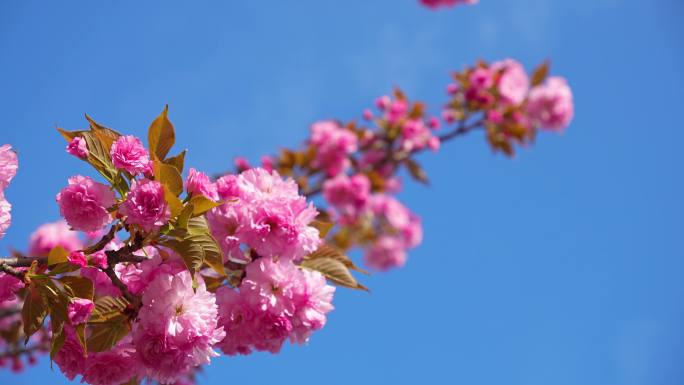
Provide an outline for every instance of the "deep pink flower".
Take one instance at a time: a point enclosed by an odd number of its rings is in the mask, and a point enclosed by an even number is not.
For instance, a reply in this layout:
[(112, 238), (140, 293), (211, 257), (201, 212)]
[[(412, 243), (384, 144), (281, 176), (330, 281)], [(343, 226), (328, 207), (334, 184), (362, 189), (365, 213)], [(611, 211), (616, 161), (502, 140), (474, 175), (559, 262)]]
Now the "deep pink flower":
[(0, 146), (0, 190), (4, 190), (8, 185), (16, 174), (18, 167), (18, 162), (17, 155), (9, 144), (4, 145)]
[(532, 120), (543, 128), (560, 131), (567, 127), (572, 119), (574, 114), (574, 108), (572, 91), (564, 78), (560, 77), (549, 77), (544, 84), (534, 87), (529, 93), (527, 109), (529, 115)]
[(148, 232), (154, 231), (167, 223), (170, 217), (170, 210), (165, 199), (163, 187), (159, 182), (143, 179), (144, 180), (134, 181), (128, 194), (126, 199), (120, 207), (120, 213), (126, 216), (126, 223), (140, 226), (144, 230)]
[(67, 145), (66, 150), (68, 153), (81, 159), (87, 159), (89, 153), (85, 139), (76, 135)]
[(147, 376), (162, 383), (170, 383), (191, 371), (195, 367), (209, 363), (211, 358), (218, 355), (211, 347), (225, 337), (225, 333), (221, 327), (217, 327), (217, 308), (215, 295), (207, 291), (203, 281), (198, 276), (198, 287), (193, 290), (193, 281), (189, 272), (186, 270), (181, 272), (157, 275), (144, 292), (137, 326), (133, 333), (133, 338), (139, 360), (145, 367)]
[(310, 144), (316, 147), (316, 155), (313, 162), (313, 166), (325, 170), (328, 175), (333, 176), (339, 174), (349, 167), (350, 162), (347, 156), (357, 150), (357, 138), (354, 133), (333, 121), (320, 121), (315, 123), (311, 127), (311, 131)]
[(106, 185), (96, 182), (88, 177), (77, 175), (69, 178), (69, 185), (60, 191), (56, 198), (59, 205), (61, 214), (73, 229), (83, 231), (93, 231), (98, 230), (110, 223), (112, 219), (107, 209), (115, 204), (116, 200), (113, 192)]
[(128, 172), (133, 175), (146, 172), (150, 166), (150, 161), (148, 152), (140, 140), (134, 136), (131, 135), (127, 136), (121, 136), (111, 145), (110, 154), (113, 165), (117, 168)]
[(102, 268), (107, 268), (108, 265), (107, 256), (104, 250), (100, 250), (96, 252), (92, 254), (91, 254), (89, 259), (91, 265), (96, 266)]
[(187, 193), (191, 195), (203, 195), (208, 198), (214, 200), (218, 199), (216, 185), (212, 183), (208, 176), (202, 172), (198, 172), (195, 168), (190, 168), (188, 176), (185, 181), (186, 189)]
[(131, 378), (140, 376), (141, 372), (134, 348), (131, 343), (131, 337), (128, 336), (117, 343), (115, 347), (108, 351), (95, 353), (89, 353), (84, 365), (82, 382), (85, 382), (91, 385), (120, 385), (128, 382)]
[(83, 244), (79, 238), (77, 232), (71, 230), (65, 221), (60, 220), (58, 221), (44, 224), (38, 227), (31, 235), (29, 241), (29, 254), (32, 256), (47, 256), (52, 249), (56, 246), (62, 246), (67, 252), (83, 249)]
[(513, 59), (507, 59), (493, 63), (491, 67), (493, 72), (502, 72), (498, 81), (498, 90), (500, 95), (505, 102), (512, 104), (517, 105), (523, 102), (529, 90), (530, 82), (527, 73), (521, 63)]
[(338, 210), (345, 222), (356, 222), (356, 217), (365, 207), (369, 199), (370, 193), (370, 180), (363, 174), (357, 174), (351, 177), (345, 174), (341, 174), (334, 178), (326, 180), (323, 185), (323, 195), (327, 202)]
[(70, 325), (66, 324), (65, 323), (63, 332), (66, 333), (65, 343), (56, 355), (54, 361), (68, 380), (73, 380), (78, 375), (82, 374), (85, 367), (85, 357), (83, 349), (78, 340), (73, 329)]
[(19, 279), (11, 275), (4, 273), (0, 272), (0, 304), (15, 300), (16, 298), (15, 293), (19, 290), (24, 287), (23, 282)]
[(401, 140), (402, 149), (409, 152), (423, 149), (427, 147), (433, 150), (439, 149), (439, 138), (434, 136), (431, 129), (421, 120), (406, 120), (402, 126), (401, 133)]
[(88, 263), (87, 259), (85, 255), (82, 251), (73, 251), (68, 255), (67, 259), (69, 263), (82, 267), (84, 267), (88, 265)]
[(270, 156), (265, 155), (261, 157), (261, 167), (270, 172), (274, 170), (274, 161), (272, 157)]
[(0, 239), (3, 238), (7, 230), (11, 224), (11, 209), (12, 207), (10, 203), (6, 200), (2, 191), (0, 191)]
[(375, 269), (383, 271), (398, 267), (402, 267), (406, 261), (406, 254), (402, 240), (391, 236), (382, 236), (370, 247), (366, 251), (364, 258), (365, 264)]
[(236, 290), (227, 286), (223, 286), (217, 291), (216, 295), (219, 314), (218, 324), (222, 326), (226, 333), (226, 337), (217, 345), (226, 355), (234, 355), (239, 354), (246, 355), (251, 353), (253, 344), (257, 334), (256, 329), (257, 324), (255, 320), (262, 312), (244, 300), (244, 297)]
[(90, 267), (84, 267), (80, 269), (81, 276), (89, 279), (93, 282), (96, 296), (121, 296), (120, 290), (114, 285), (109, 277), (102, 271), (98, 268), (88, 266)]
[(67, 309), (67, 313), (69, 321), (73, 325), (77, 325), (88, 321), (92, 312), (94, 308), (94, 304), (91, 300), (87, 299), (79, 298), (75, 298), (68, 304)]

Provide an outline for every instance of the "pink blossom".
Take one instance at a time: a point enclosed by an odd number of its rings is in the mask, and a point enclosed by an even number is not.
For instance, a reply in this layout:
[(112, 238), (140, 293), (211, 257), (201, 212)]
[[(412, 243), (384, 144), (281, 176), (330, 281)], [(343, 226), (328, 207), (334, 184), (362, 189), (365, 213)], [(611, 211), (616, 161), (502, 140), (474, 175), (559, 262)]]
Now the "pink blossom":
[(445, 7), (449, 7), (460, 4), (477, 4), (480, 0), (420, 0), (421, 3), (427, 7), (432, 9), (436, 9), (443, 6)]
[(68, 262), (74, 265), (84, 267), (88, 265), (88, 263), (87, 259), (85, 255), (82, 251), (72, 251), (67, 257)]
[(102, 268), (107, 268), (108, 265), (107, 256), (104, 250), (100, 250), (90, 255), (90, 263), (94, 266), (96, 266)]
[(407, 112), (408, 108), (408, 104), (405, 100), (401, 99), (393, 100), (390, 105), (386, 115), (387, 120), (391, 122), (395, 122), (399, 120), (405, 116)]
[(290, 260), (283, 260), (275, 261), (271, 258), (261, 258), (248, 265), (245, 271), (246, 275), (241, 284), (241, 292), (245, 295), (249, 302), (253, 304), (263, 311), (268, 311), (275, 314), (280, 314), (293, 315), (295, 308), (294, 296), (296, 288), (296, 282), (295, 280), (299, 273), (298, 269)]
[(476, 102), (482, 104), (488, 104), (493, 101), (493, 96), (490, 91), (491, 88), (494, 84), (493, 74), (489, 68), (478, 67), (469, 73), (469, 86), (465, 93), (465, 96), (468, 101)]
[(131, 135), (127, 136), (121, 136), (111, 145), (110, 154), (113, 165), (117, 168), (128, 172), (133, 175), (146, 172), (150, 166), (150, 161), (148, 152), (140, 140), (134, 136)]
[(373, 119), (373, 112), (369, 109), (365, 109), (363, 112), (363, 119), (369, 121)]
[(126, 199), (120, 207), (120, 213), (126, 216), (126, 223), (140, 226), (145, 231), (149, 232), (154, 231), (167, 223), (170, 217), (170, 210), (165, 199), (163, 187), (159, 182), (145, 179), (134, 181), (128, 194)]
[(226, 355), (234, 355), (239, 354), (246, 355), (251, 353), (253, 344), (256, 337), (257, 327), (256, 318), (263, 313), (244, 300), (243, 296), (236, 290), (226, 286), (222, 286), (216, 293), (219, 316), (218, 322), (224, 329), (226, 333), (225, 338), (217, 345)]
[(249, 257), (241, 250), (241, 239), (238, 233), (244, 221), (244, 217), (242, 208), (239, 203), (229, 202), (211, 210), (206, 214), (206, 218), (213, 237), (217, 240), (225, 256), (231, 261), (239, 263), (244, 263), (249, 261)]
[(301, 344), (307, 342), (312, 333), (323, 328), (327, 320), (327, 314), (334, 309), (332, 304), (335, 288), (327, 284), (326, 280), (319, 272), (303, 269), (300, 272), (300, 277), (294, 297), (296, 306), (296, 310), (293, 319), (293, 330), (290, 337), (292, 341)]
[(15, 176), (18, 168), (18, 162), (17, 155), (9, 144), (4, 145), (0, 146), (0, 190), (4, 190)]
[(321, 121), (314, 123), (311, 127), (311, 131), (310, 144), (316, 147), (316, 155), (313, 162), (313, 166), (325, 170), (328, 175), (333, 176), (339, 174), (349, 167), (350, 162), (347, 156), (357, 150), (357, 138), (355, 134), (349, 130), (340, 126), (337, 122), (331, 121)]
[(505, 102), (512, 104), (517, 105), (523, 102), (527, 94), (530, 85), (527, 73), (521, 63), (513, 59), (505, 59), (505, 60), (493, 63), (491, 67), (493, 72), (502, 72), (498, 81), (498, 90), (500, 95)]
[(370, 247), (366, 250), (364, 257), (365, 264), (375, 269), (383, 271), (398, 267), (402, 267), (406, 261), (406, 254), (402, 240), (388, 235), (381, 237)]
[(565, 79), (561, 77), (549, 77), (544, 84), (534, 87), (529, 94), (527, 107), (530, 118), (544, 128), (557, 131), (561, 131), (568, 126), (573, 117), (574, 113), (573, 97), (572, 92)]
[(140, 376), (141, 375), (138, 361), (136, 355), (135, 349), (132, 345), (130, 336), (128, 336), (117, 343), (115, 347), (108, 351), (95, 353), (89, 353), (84, 365), (82, 382), (85, 382), (91, 385), (120, 385), (128, 382), (131, 378)]
[(144, 365), (147, 376), (162, 383), (167, 383), (175, 381), (195, 367), (209, 363), (211, 358), (218, 355), (211, 347), (225, 337), (225, 333), (221, 327), (217, 327), (217, 308), (215, 296), (207, 291), (203, 281), (198, 276), (198, 286), (194, 291), (191, 274), (187, 270), (174, 274), (158, 274), (143, 293), (138, 325), (132, 334), (139, 361)]
[(81, 159), (87, 159), (89, 153), (85, 139), (76, 135), (67, 145), (66, 150), (68, 153)]
[(6, 200), (2, 191), (0, 191), (0, 239), (3, 238), (7, 230), (11, 224), (11, 209), (12, 207), (10, 203)]
[(54, 247), (59, 245), (69, 252), (81, 249), (83, 248), (83, 244), (79, 238), (77, 232), (71, 230), (65, 221), (61, 220), (44, 224), (38, 227), (31, 235), (29, 241), (29, 254), (32, 256), (47, 256)]
[(146, 246), (142, 250), (133, 254), (140, 256), (147, 256), (149, 259), (139, 263), (119, 264), (115, 265), (115, 273), (128, 288), (131, 293), (136, 294), (142, 293), (156, 276), (162, 274), (176, 273), (185, 270), (185, 267), (169, 260), (167, 263), (162, 264), (162, 258), (159, 251), (156, 247)]
[(16, 299), (15, 293), (19, 290), (24, 287), (24, 283), (19, 279), (11, 275), (4, 273), (0, 272), (0, 304), (2, 304)]
[(234, 160), (235, 167), (237, 168), (238, 172), (241, 172), (251, 168), (249, 162), (246, 158), (242, 157), (236, 157)]
[(61, 349), (57, 352), (54, 361), (67, 379), (72, 380), (78, 375), (82, 374), (85, 367), (85, 357), (83, 349), (78, 340), (73, 329), (70, 325), (64, 325), (63, 331), (66, 335), (65, 341)]
[(458, 84), (454, 83), (451, 83), (447, 85), (447, 94), (452, 95), (456, 94), (459, 90), (460, 88)]
[(261, 167), (270, 172), (274, 170), (274, 161), (272, 157), (270, 156), (266, 156), (266, 155), (261, 157)]
[(385, 95), (385, 96), (378, 97), (375, 101), (375, 104), (377, 108), (381, 110), (385, 110), (390, 104), (391, 100), (389, 96)]
[(345, 174), (341, 174), (336, 177), (325, 181), (323, 185), (323, 195), (327, 202), (336, 208), (347, 221), (355, 222), (355, 218), (366, 205), (369, 199), (370, 193), (370, 180), (363, 174), (359, 174), (349, 177)]
[(110, 223), (112, 219), (107, 209), (113, 205), (116, 201), (114, 194), (106, 185), (96, 182), (88, 177), (77, 175), (69, 178), (69, 185), (60, 191), (56, 198), (59, 205), (61, 214), (73, 229), (83, 231), (93, 231), (98, 230)]
[(426, 147), (435, 150), (439, 148), (439, 138), (433, 136), (431, 129), (428, 128), (422, 120), (408, 120), (403, 123), (401, 131), (402, 139), (401, 145), (403, 150), (408, 152), (420, 150)]
[(94, 304), (91, 300), (87, 299), (79, 298), (75, 298), (68, 304), (67, 308), (67, 312), (68, 318), (71, 324), (75, 325), (87, 322), (94, 308)]
[(198, 172), (195, 168), (190, 168), (188, 176), (185, 182), (186, 190), (189, 195), (202, 195), (210, 199), (216, 200), (218, 198), (215, 184), (211, 182), (208, 176), (202, 172)]
[(114, 285), (109, 277), (102, 271), (98, 268), (92, 267), (82, 267), (80, 271), (81, 276), (90, 279), (93, 283), (96, 296), (121, 296), (120, 290)]

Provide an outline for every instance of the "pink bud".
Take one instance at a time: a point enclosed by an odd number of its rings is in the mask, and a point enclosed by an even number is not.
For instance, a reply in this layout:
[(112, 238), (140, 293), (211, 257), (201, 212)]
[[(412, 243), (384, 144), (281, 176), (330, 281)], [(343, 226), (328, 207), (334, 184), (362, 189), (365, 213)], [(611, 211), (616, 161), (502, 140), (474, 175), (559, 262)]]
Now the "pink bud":
[(384, 110), (388, 107), (391, 101), (389, 97), (385, 95), (376, 99), (375, 104), (379, 109)]
[(457, 93), (459, 89), (459, 88), (458, 84), (454, 83), (451, 83), (447, 85), (447, 93), (451, 95), (453, 95)]
[(77, 136), (72, 139), (67, 146), (66, 151), (70, 154), (75, 156), (81, 159), (85, 159), (88, 157), (89, 153), (86, 142), (82, 137)]
[(373, 114), (371, 110), (369, 109), (365, 109), (363, 112), (363, 118), (366, 120), (372, 120), (373, 116)]
[(73, 251), (75, 252), (71, 252), (68, 256), (67, 259), (69, 263), (83, 267), (87, 267), (87, 260), (85, 254), (81, 251)]
[(67, 308), (67, 313), (69, 321), (73, 325), (77, 325), (85, 322), (89, 319), (92, 312), (94, 308), (94, 304), (91, 300), (80, 298), (74, 298)]

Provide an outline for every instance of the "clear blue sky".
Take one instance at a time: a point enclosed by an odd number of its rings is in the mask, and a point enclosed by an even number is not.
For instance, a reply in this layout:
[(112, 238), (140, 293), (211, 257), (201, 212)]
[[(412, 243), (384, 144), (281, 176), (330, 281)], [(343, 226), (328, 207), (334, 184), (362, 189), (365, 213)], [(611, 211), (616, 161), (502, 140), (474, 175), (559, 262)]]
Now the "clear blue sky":
[[(517, 57), (530, 66), (550, 56), (554, 72), (567, 77), (575, 92), (576, 119), (564, 135), (540, 135), (537, 145), (512, 160), (491, 154), (480, 134), (449, 145), (438, 154), (423, 157), (433, 181), (432, 187), (409, 186), (402, 197), (424, 220), (426, 237), (403, 270), (367, 278), (372, 294), (340, 290), (328, 326), (305, 347), (287, 347), (281, 355), (260, 354), (215, 360), (201, 384), (366, 384), (555, 385), (676, 385), (684, 383), (684, 286), (682, 146), (684, 139), (681, 115), (684, 98), (683, 2), (676, 0), (482, 0), (479, 6), (432, 12), (418, 7), (417, 0), (205, 1), (84, 1), (48, 2), (9, 0), (0, 3), (0, 142), (13, 144), (20, 152), (21, 168), (7, 195), (14, 206), (14, 223), (0, 248), (24, 248), (28, 234), (41, 222), (59, 217), (53, 196), (71, 174), (88, 170), (66, 154), (54, 127), (83, 128), (83, 112), (119, 130), (143, 135), (149, 123), (168, 102), (181, 147), (190, 147), (189, 164), (213, 173), (226, 168), (235, 155), (257, 156), (302, 141), (312, 120), (331, 118), (353, 119), (379, 95), (400, 84), (412, 96), (440, 105), (449, 70), (481, 58)], [(65, 384), (64, 378), (43, 360), (38, 368), (18, 377), (0, 371), (0, 384)]]

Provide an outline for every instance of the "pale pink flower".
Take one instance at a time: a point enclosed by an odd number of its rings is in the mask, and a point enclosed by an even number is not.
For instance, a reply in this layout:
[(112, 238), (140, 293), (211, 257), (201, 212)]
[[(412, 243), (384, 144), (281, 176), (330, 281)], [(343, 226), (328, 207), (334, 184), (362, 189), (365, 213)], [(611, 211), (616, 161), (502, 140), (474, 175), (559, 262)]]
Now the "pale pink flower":
[(327, 320), (326, 314), (334, 309), (332, 302), (335, 290), (333, 286), (327, 284), (326, 280), (319, 272), (303, 269), (301, 269), (297, 286), (294, 297), (296, 309), (293, 319), (293, 329), (290, 337), (291, 341), (302, 344), (307, 342), (313, 332), (322, 329)]
[(76, 136), (69, 142), (65, 150), (70, 154), (81, 159), (87, 159), (89, 152), (88, 147), (87, 149), (87, 144), (84, 138)]
[(139, 361), (145, 368), (147, 376), (162, 383), (173, 382), (189, 372), (195, 367), (209, 363), (211, 358), (218, 355), (211, 347), (225, 337), (225, 333), (221, 327), (217, 327), (217, 308), (215, 295), (207, 291), (203, 281), (198, 277), (197, 289), (193, 289), (192, 276), (187, 270), (173, 274), (158, 274), (143, 293), (138, 325), (132, 334)]
[(3, 238), (7, 230), (11, 224), (11, 209), (12, 207), (10, 203), (6, 200), (2, 191), (0, 191), (0, 239)]
[(140, 226), (144, 230), (148, 232), (154, 231), (167, 223), (170, 217), (170, 210), (165, 199), (163, 187), (159, 182), (145, 179), (134, 181), (128, 194), (126, 199), (120, 207), (120, 213), (126, 216), (126, 223)]
[(246, 275), (241, 284), (241, 291), (250, 302), (264, 311), (268, 311), (275, 314), (283, 314), (292, 315), (295, 309), (294, 296), (296, 288), (295, 283), (295, 279), (299, 272), (297, 267), (290, 260), (283, 260), (275, 261), (271, 258), (260, 258), (248, 265), (245, 271)]
[(74, 251), (68, 254), (67, 258), (68, 262), (74, 265), (81, 266), (79, 267), (84, 267), (88, 265), (88, 263), (87, 259), (85, 255), (82, 251)]
[(75, 298), (68, 304), (67, 309), (67, 315), (69, 320), (72, 325), (77, 325), (88, 321), (92, 312), (94, 308), (94, 304), (91, 300), (87, 299), (79, 298)]
[(527, 73), (521, 63), (513, 59), (507, 59), (493, 63), (491, 67), (493, 72), (502, 72), (498, 81), (498, 90), (500, 95), (505, 102), (512, 104), (517, 105), (523, 102), (529, 89), (530, 83)]
[(217, 345), (226, 355), (234, 355), (239, 354), (246, 355), (251, 353), (256, 333), (256, 317), (263, 312), (245, 301), (243, 296), (236, 290), (227, 286), (222, 286), (216, 293), (217, 302), (219, 315), (218, 324), (222, 326), (226, 333), (226, 337)]
[(371, 247), (367, 248), (364, 257), (365, 264), (375, 269), (383, 271), (398, 267), (402, 267), (406, 261), (406, 254), (402, 240), (394, 237), (385, 235), (379, 238)]
[(9, 144), (4, 145), (0, 146), (0, 190), (4, 190), (15, 176), (18, 168), (18, 162), (17, 155)]
[(564, 78), (560, 77), (549, 77), (544, 84), (534, 87), (530, 92), (528, 98), (527, 110), (531, 119), (542, 127), (551, 130), (560, 131), (567, 127), (572, 119), (574, 114), (574, 108), (572, 91)]
[(313, 166), (324, 170), (330, 176), (336, 175), (344, 171), (349, 167), (350, 162), (347, 156), (357, 150), (357, 137), (352, 131), (340, 126), (337, 122), (331, 121), (320, 121), (315, 123), (311, 127), (311, 131), (310, 144), (316, 148), (316, 155), (313, 162)]
[(132, 345), (130, 336), (126, 336), (114, 347), (109, 351), (94, 353), (89, 353), (84, 365), (82, 382), (85, 382), (91, 385), (120, 385), (128, 382), (131, 378), (141, 376), (138, 360), (137, 360), (135, 349)]
[(57, 194), (56, 199), (60, 207), (61, 214), (73, 229), (83, 231), (93, 231), (98, 230), (110, 223), (112, 219), (107, 209), (115, 204), (116, 200), (113, 192), (106, 185), (99, 183), (88, 177), (77, 175), (69, 178), (69, 185), (63, 189)]
[(339, 211), (343, 219), (347, 222), (355, 222), (356, 217), (366, 206), (369, 200), (370, 192), (370, 182), (367, 176), (363, 174), (357, 174), (350, 177), (345, 174), (341, 174), (336, 177), (325, 181), (323, 185), (323, 195), (327, 202)]
[(0, 272), (0, 304), (2, 304), (16, 299), (15, 293), (19, 290), (24, 287), (24, 283), (19, 279), (11, 275), (4, 273)]
[(140, 140), (134, 136), (131, 135), (127, 136), (121, 136), (111, 145), (110, 154), (113, 165), (117, 168), (128, 172), (133, 175), (146, 172), (150, 166), (150, 161), (148, 152)]
[(211, 210), (206, 214), (206, 218), (213, 237), (217, 240), (226, 258), (231, 261), (241, 263), (249, 262), (249, 258), (241, 248), (241, 239), (238, 233), (243, 221), (242, 208), (239, 202), (229, 202)]
[(231, 200), (240, 196), (240, 189), (238, 185), (238, 176), (230, 174), (220, 177), (216, 182), (217, 192), (220, 200)]
[(208, 198), (214, 200), (218, 199), (216, 185), (212, 183), (208, 176), (202, 172), (198, 172), (195, 168), (190, 168), (188, 176), (185, 182), (186, 190), (189, 195), (203, 195)]
[(47, 256), (54, 247), (59, 245), (69, 252), (81, 249), (83, 248), (83, 244), (78, 236), (77, 232), (71, 230), (65, 221), (61, 220), (51, 223), (46, 223), (38, 227), (31, 235), (29, 241), (29, 254), (32, 256)]

